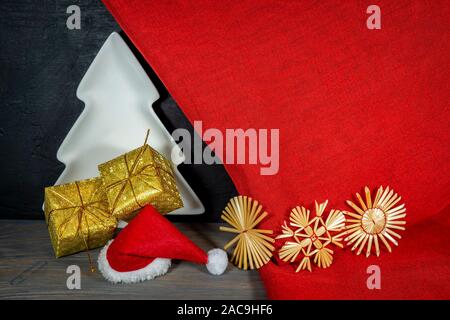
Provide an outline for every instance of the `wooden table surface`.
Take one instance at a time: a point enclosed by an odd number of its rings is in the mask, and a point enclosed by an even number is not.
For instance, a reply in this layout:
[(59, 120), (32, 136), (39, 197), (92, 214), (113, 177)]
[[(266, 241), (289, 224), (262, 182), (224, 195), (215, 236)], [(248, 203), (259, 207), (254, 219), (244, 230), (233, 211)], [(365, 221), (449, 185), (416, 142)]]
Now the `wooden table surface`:
[[(0, 299), (262, 299), (266, 297), (264, 288), (256, 271), (241, 271), (230, 264), (225, 274), (221, 276), (214, 276), (207, 273), (206, 267), (183, 261), (173, 261), (172, 266), (168, 273), (162, 277), (136, 284), (111, 284), (104, 279), (99, 272), (91, 273), (86, 253), (81, 253), (57, 259), (54, 256), (46, 226), (44, 221), (22, 220), (0, 220)], [(217, 231), (219, 224), (192, 224), (176, 223), (177, 227), (204, 250), (214, 247), (222, 247), (231, 235)], [(70, 265), (78, 265), (81, 269), (81, 290), (69, 290), (66, 285), (67, 279), (70, 275), (65, 272)], [(96, 262), (99, 249), (90, 251)]]

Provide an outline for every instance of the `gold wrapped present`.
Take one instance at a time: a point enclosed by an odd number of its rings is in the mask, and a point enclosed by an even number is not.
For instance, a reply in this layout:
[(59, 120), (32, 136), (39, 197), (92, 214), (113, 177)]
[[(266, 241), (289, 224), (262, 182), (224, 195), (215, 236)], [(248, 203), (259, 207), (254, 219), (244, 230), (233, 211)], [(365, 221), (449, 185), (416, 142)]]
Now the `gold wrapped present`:
[(171, 162), (155, 150), (145, 143), (143, 146), (98, 166), (103, 182), (104, 187), (109, 201), (111, 213), (118, 219), (125, 220), (130, 220), (136, 215), (137, 210), (149, 204), (153, 205), (162, 215), (170, 212), (183, 206), (181, 198), (177, 187)]
[(117, 224), (117, 219), (111, 215), (107, 198), (100, 178), (94, 178), (61, 185), (54, 186), (45, 188), (45, 216), (47, 223), (51, 240), (55, 253), (56, 257), (59, 257), (94, 248), (104, 245), (112, 237)]

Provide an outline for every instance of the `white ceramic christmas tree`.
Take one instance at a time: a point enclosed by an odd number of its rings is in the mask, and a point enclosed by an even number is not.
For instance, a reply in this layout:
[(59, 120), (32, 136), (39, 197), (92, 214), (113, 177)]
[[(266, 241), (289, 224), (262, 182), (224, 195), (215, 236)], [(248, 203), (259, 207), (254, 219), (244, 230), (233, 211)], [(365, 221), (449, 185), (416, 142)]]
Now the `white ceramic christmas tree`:
[(153, 110), (151, 105), (160, 98), (157, 90), (131, 51), (118, 33), (112, 33), (105, 42), (78, 86), (77, 97), (85, 103), (85, 109), (77, 120), (60, 147), (56, 157), (67, 166), (55, 184), (61, 184), (83, 179), (99, 176), (97, 165), (106, 161), (110, 160), (143, 144), (147, 130), (151, 129), (148, 144), (174, 162), (176, 181), (185, 207), (176, 210), (170, 214), (200, 214), (204, 212), (204, 208), (199, 199), (175, 167), (185, 160), (181, 152), (178, 158), (171, 158), (173, 148), (178, 147)]

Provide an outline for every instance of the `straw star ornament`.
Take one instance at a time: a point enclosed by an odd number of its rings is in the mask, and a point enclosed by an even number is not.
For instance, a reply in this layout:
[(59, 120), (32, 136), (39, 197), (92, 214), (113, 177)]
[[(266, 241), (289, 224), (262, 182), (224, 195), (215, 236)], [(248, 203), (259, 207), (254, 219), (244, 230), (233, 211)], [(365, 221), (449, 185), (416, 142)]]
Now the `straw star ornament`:
[(353, 208), (354, 212), (345, 211), (346, 219), (346, 230), (342, 233), (348, 235), (344, 240), (349, 245), (353, 245), (351, 252), (358, 248), (357, 255), (361, 254), (365, 250), (366, 257), (370, 256), (373, 246), (378, 257), (380, 254), (380, 240), (389, 252), (393, 251), (389, 242), (397, 246), (398, 242), (395, 238), (400, 239), (401, 237), (395, 230), (405, 230), (405, 226), (406, 209), (404, 204), (397, 205), (401, 199), (393, 190), (388, 187), (384, 190), (382, 186), (378, 188), (373, 202), (370, 190), (366, 185), (365, 190), (365, 200), (363, 200), (360, 194), (355, 193), (359, 203), (359, 206), (350, 200), (346, 201), (348, 205)]
[(345, 223), (345, 217), (341, 211), (331, 210), (325, 222), (323, 214), (328, 203), (328, 200), (323, 203), (319, 204), (315, 201), (315, 209), (316, 213), (314, 218), (310, 219), (310, 211), (304, 207), (297, 207), (291, 210), (289, 227), (285, 220), (283, 227), (282, 234), (277, 237), (277, 239), (288, 239), (279, 251), (279, 256), (281, 260), (292, 263), (301, 260), (295, 272), (306, 269), (312, 272), (311, 259), (319, 268), (327, 268), (332, 264), (334, 252), (328, 247), (333, 244), (339, 247), (343, 247), (340, 236), (334, 233), (343, 230)]
[(269, 214), (266, 211), (262, 212), (262, 207), (257, 201), (245, 196), (239, 196), (231, 199), (223, 211), (221, 218), (226, 222), (231, 225), (231, 228), (222, 226), (220, 228), (221, 231), (236, 233), (236, 236), (224, 246), (225, 250), (236, 244), (232, 255), (231, 260), (237, 267), (245, 270), (249, 269), (258, 269), (267, 263), (270, 259), (275, 247), (271, 244), (276, 241), (265, 234), (272, 234), (273, 230), (256, 229), (257, 225)]

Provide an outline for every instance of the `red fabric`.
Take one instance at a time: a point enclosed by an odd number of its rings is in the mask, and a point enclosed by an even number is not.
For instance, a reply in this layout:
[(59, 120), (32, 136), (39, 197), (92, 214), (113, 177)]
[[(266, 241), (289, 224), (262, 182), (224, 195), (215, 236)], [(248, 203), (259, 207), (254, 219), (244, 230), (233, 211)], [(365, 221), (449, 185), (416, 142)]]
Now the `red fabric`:
[(208, 255), (184, 235), (170, 222), (164, 217), (153, 207), (148, 205), (123, 229), (110, 245), (107, 252), (107, 258), (111, 267), (117, 271), (122, 272), (138, 270), (146, 266), (156, 258), (165, 258), (189, 261), (201, 264), (206, 264), (208, 259)]
[[(280, 170), (276, 176), (261, 176), (258, 165), (225, 165), (240, 193), (252, 196), (264, 204), (271, 216), (262, 226), (277, 229), (295, 205), (311, 205), (314, 200), (330, 199), (329, 208), (344, 209), (346, 200), (366, 185), (374, 188), (389, 185), (403, 197), (408, 209), (407, 228), (399, 247), (377, 259), (366, 260), (344, 251), (337, 253), (331, 269), (296, 274), (288, 267), (271, 264), (260, 271), (271, 298), (450, 298), (449, 244), (446, 240), (449, 222), (429, 222), (449, 205), (450, 183), (449, 87), (450, 11), (446, 1), (377, 1), (382, 13), (382, 30), (368, 30), (366, 26), (366, 8), (374, 1), (197, 1), (191, 4), (181, 1), (103, 0), (112, 14), (153, 68), (191, 121), (202, 120), (204, 129), (217, 128), (224, 132), (226, 128), (280, 128)], [(384, 288), (378, 291), (365, 289), (365, 267), (370, 263), (379, 263), (383, 271)]]
[[(406, 231), (402, 234), (403, 238), (399, 242), (399, 246), (394, 248), (391, 254), (383, 251), (378, 259), (375, 255), (365, 259), (364, 254), (357, 256), (350, 252), (350, 247), (343, 250), (335, 250), (333, 264), (327, 269), (316, 268), (311, 273), (304, 271), (299, 274), (294, 273), (293, 266), (279, 267), (271, 263), (262, 268), (260, 274), (266, 285), (269, 297), (276, 299), (449, 299), (449, 280), (450, 270), (449, 261), (448, 230), (450, 223), (450, 210), (447, 210), (432, 220), (408, 226)], [(381, 290), (369, 290), (366, 283), (369, 276), (366, 269), (372, 265), (379, 265), (381, 274)]]

